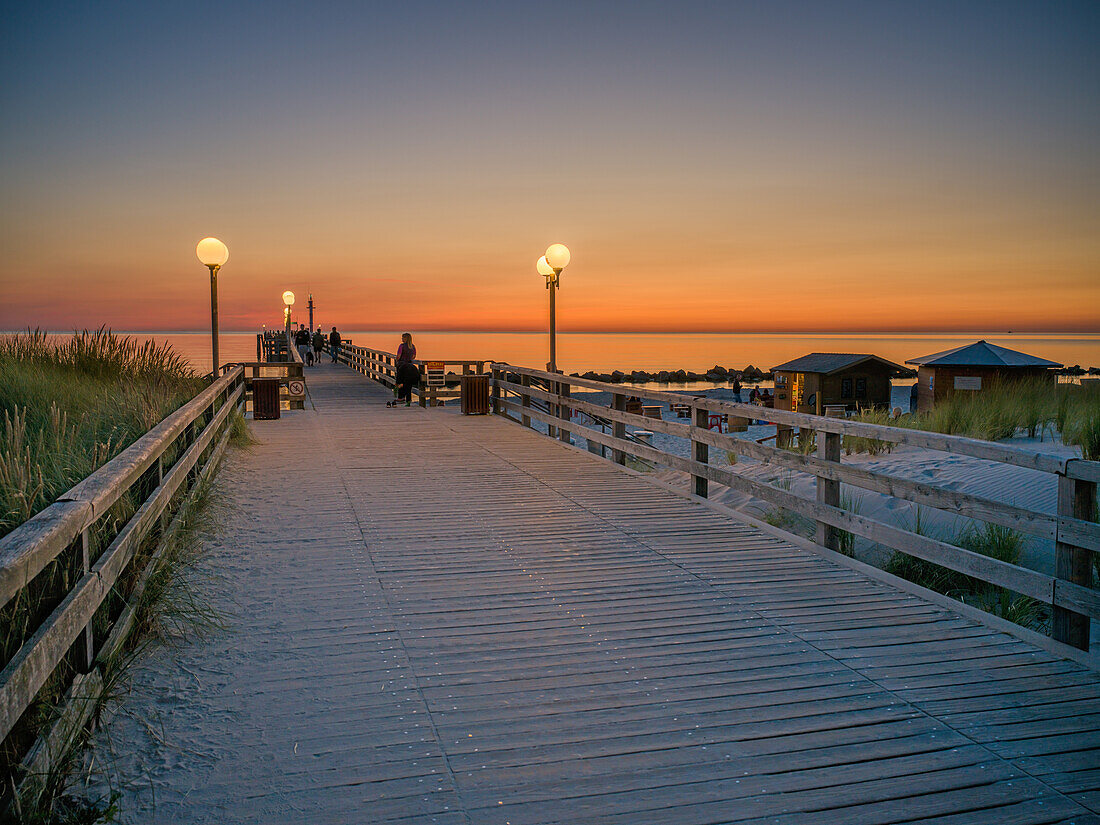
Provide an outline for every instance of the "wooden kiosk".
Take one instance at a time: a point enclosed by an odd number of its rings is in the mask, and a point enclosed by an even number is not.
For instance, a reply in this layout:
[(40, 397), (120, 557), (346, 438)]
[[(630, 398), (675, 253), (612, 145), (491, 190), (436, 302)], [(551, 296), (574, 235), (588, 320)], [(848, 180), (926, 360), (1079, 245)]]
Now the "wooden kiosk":
[(905, 367), (870, 354), (826, 353), (811, 353), (773, 368), (775, 387), (774, 408), (823, 416), (827, 407), (837, 411), (852, 412), (865, 408), (889, 407), (891, 396), (891, 379), (907, 372)]

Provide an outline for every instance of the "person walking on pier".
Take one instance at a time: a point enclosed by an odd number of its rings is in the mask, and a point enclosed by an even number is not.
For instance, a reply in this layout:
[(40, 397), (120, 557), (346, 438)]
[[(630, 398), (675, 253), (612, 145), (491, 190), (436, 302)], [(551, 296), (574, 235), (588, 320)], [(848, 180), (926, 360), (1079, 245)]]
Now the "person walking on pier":
[(321, 355), (324, 348), (325, 341), (325, 337), (320, 327), (318, 327), (312, 337), (312, 345), (314, 356), (314, 363), (319, 364), (321, 360)]
[(332, 363), (337, 363), (338, 361), (341, 343), (341, 336), (334, 325), (330, 334), (328, 337), (328, 341), (332, 358)]
[(299, 327), (294, 337), (295, 343), (304, 365), (313, 365), (313, 355), (310, 335), (307, 327)]
[(398, 402), (389, 402), (388, 406), (396, 406), (399, 401), (403, 399), (406, 407), (411, 406), (411, 396), (413, 385), (419, 383), (420, 375), (419, 367), (415, 364), (416, 356), (416, 348), (412, 341), (412, 334), (407, 332), (402, 335), (402, 342), (398, 348), (395, 379), (398, 398)]

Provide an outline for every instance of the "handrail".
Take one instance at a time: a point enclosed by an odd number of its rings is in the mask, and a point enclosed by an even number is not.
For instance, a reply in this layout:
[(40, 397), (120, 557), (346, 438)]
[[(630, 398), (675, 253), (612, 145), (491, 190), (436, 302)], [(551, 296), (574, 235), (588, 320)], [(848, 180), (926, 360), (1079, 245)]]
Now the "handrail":
[(567, 378), (570, 385), (583, 387), (669, 403), (676, 403), (792, 427), (807, 427), (813, 430), (906, 444), (965, 455), (1052, 473), (1066, 473), (1068, 464), (1078, 460), (1015, 446), (1003, 445), (966, 437), (824, 417), (717, 399), (711, 399), (627, 385), (605, 383), (494, 362), (493, 368), (531, 376), (553, 376), (559, 383)]
[[(299, 359), (291, 361), (256, 361), (236, 362), (225, 367), (240, 367), (244, 369), (244, 384), (246, 400), (252, 401), (253, 381), (259, 378), (277, 378), (279, 382), (281, 400), (286, 401), (289, 409), (305, 409), (305, 384), (304, 363)], [(296, 382), (300, 387), (295, 387)]]
[[(338, 361), (347, 365), (369, 378), (390, 388), (396, 386), (397, 355), (391, 352), (341, 342)], [(484, 374), (484, 369), (488, 361), (484, 359), (418, 359), (413, 361), (421, 370), (421, 382), (412, 390), (417, 394), (421, 407), (430, 404), (434, 406), (438, 399), (459, 397), (459, 391), (425, 385), (423, 368), (426, 363), (442, 363), (446, 366), (460, 367), (463, 375)], [(326, 343), (326, 352), (332, 351)]]
[[(230, 436), (230, 413), (243, 405), (244, 369), (236, 366), (46, 508), (0, 540), (0, 606), (6, 605), (50, 563), (69, 553), (83, 554), (82, 573), (39, 627), (28, 636), (0, 673), (0, 739), (6, 739), (76, 640), (82, 636), (79, 671), (87, 673), (95, 669), (96, 657), (121, 645), (118, 626), (102, 644), (92, 636), (92, 620), (135, 555), (153, 539), (165, 540), (165, 520), (180, 503), (176, 493), (193, 490), (199, 476), (210, 472)], [(97, 559), (92, 557), (93, 529), (118, 501), (131, 490), (141, 490), (137, 509), (113, 537)], [(172, 445), (179, 445), (179, 454), (169, 463), (164, 456)], [(152, 491), (146, 494), (144, 481), (155, 469)]]
[[(611, 448), (614, 462), (623, 465), (628, 454), (691, 474), (695, 493), (706, 498), (710, 481), (731, 487), (807, 517), (816, 523), (817, 544), (837, 550), (840, 530), (867, 538), (893, 549), (1040, 600), (1054, 607), (1052, 634), (1056, 640), (1088, 649), (1089, 618), (1100, 618), (1100, 592), (1090, 586), (1092, 553), (1100, 551), (1100, 525), (1094, 523), (1095, 482), (1090, 480), (1100, 474), (1100, 463), (960, 437), (782, 411), (727, 401), (606, 383), (495, 362), (492, 366), (494, 411), (527, 426), (532, 418), (546, 424), (548, 433), (568, 441), (573, 430), (595, 444)], [(841, 435), (851, 435), (951, 452), (1054, 474), (1058, 479), (1058, 510), (1056, 515), (841, 463)], [(840, 508), (840, 483), (1055, 540), (1058, 575), (1052, 576), (997, 560)], [(817, 455), (803, 455), (707, 429), (707, 416), (714, 411), (817, 433)], [(815, 476), (817, 488), (816, 500), (810, 500), (708, 462), (710, 446)], [(693, 423), (668, 422), (625, 411), (627, 395), (689, 406)], [(644, 444), (630, 443), (628, 424), (685, 439), (692, 445), (692, 459), (675, 455)], [(573, 386), (611, 393), (613, 402), (611, 409), (570, 395)], [(612, 435), (571, 422), (573, 410), (611, 422)], [(531, 407), (534, 400), (545, 403), (548, 413)]]
[(294, 340), (294, 335), (288, 328), (286, 332), (288, 352), (288, 361), (300, 364), (304, 364), (302, 357), (298, 350)]
[[(41, 546), (40, 537), (49, 534), (63, 547), (70, 543), (117, 501), (135, 481), (157, 461), (167, 447), (220, 395), (241, 382), (243, 371), (238, 368), (217, 380), (189, 402), (168, 416), (112, 459), (63, 494), (52, 504), (0, 539), (0, 607), (6, 604), (18, 590), (26, 585), (56, 554), (52, 545)], [(77, 507), (62, 506), (73, 502)]]

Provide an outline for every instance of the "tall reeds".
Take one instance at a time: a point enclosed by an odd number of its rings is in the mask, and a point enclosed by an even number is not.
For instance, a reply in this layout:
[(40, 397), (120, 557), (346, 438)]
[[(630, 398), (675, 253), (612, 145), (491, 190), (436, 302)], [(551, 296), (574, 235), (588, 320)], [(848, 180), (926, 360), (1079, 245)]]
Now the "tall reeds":
[[(56, 497), (103, 464), (202, 389), (204, 382), (170, 347), (118, 336), (103, 328), (59, 338), (36, 331), (0, 337), (0, 535), (6, 533), (54, 501)], [(7, 664), (51, 611), (64, 599), (83, 572), (78, 546), (66, 548), (0, 610), (0, 663)], [(69, 654), (51, 674), (32, 705), (0, 746), (0, 808), (4, 808), (13, 794), (20, 761), (32, 741), (56, 719), (63, 696), (76, 670)], [(96, 639), (104, 639), (125, 605), (160, 534), (156, 529), (137, 553), (91, 622)], [(93, 561), (133, 513), (137, 502), (148, 492), (150, 479), (144, 477), (97, 520), (90, 533)], [(59, 786), (50, 784), (51, 791), (32, 807), (48, 821), (57, 821), (59, 809), (73, 821), (104, 812), (99, 806), (75, 806), (65, 813), (66, 801), (53, 795)], [(167, 454), (172, 461), (180, 446), (172, 445)]]
[(52, 502), (56, 497), (98, 467), (199, 391), (203, 382), (179, 355), (166, 345), (119, 336), (104, 328), (59, 339), (36, 331), (0, 337), (0, 536)]
[[(1065, 444), (1081, 446), (1083, 457), (1096, 461), (1100, 453), (1100, 386), (1052, 383), (1048, 381), (1002, 381), (975, 393), (960, 392), (938, 403), (932, 411), (893, 418), (883, 411), (871, 410), (860, 413), (854, 420), (869, 423), (911, 428), (994, 441), (1000, 441), (1025, 432), (1030, 438), (1043, 437), (1048, 431), (1057, 434)], [(873, 455), (891, 448), (879, 440), (845, 436), (844, 447), (847, 453), (867, 452)]]

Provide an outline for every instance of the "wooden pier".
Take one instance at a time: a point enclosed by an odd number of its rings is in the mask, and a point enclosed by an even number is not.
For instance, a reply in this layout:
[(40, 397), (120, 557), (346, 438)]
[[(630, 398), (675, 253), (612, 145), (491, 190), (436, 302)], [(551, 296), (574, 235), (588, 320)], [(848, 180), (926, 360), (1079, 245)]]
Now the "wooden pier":
[(451, 408), (386, 408), (389, 391), (344, 366), (326, 364), (307, 371), (310, 400), (303, 411), (253, 425), (261, 444), (230, 455), (222, 477), (229, 510), (203, 564), (219, 577), (209, 587), (216, 606), (231, 618), (228, 630), (142, 665), (135, 695), (111, 725), (112, 750), (141, 774), (122, 802), (134, 822), (370, 823), (703, 825), (707, 823), (1096, 823), (1100, 809), (1100, 675), (1091, 667), (1021, 639), (637, 477), (604, 460), (496, 416), (461, 416)]

